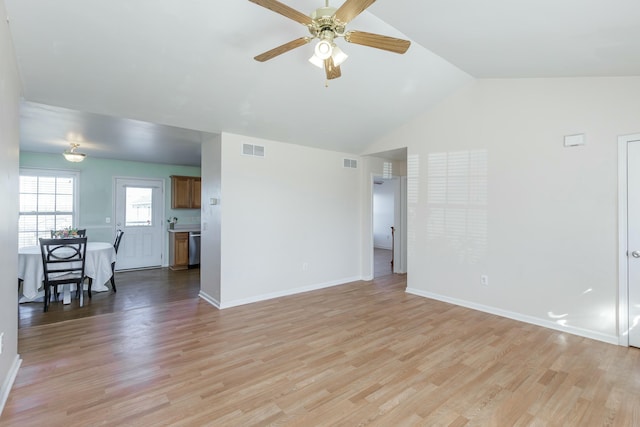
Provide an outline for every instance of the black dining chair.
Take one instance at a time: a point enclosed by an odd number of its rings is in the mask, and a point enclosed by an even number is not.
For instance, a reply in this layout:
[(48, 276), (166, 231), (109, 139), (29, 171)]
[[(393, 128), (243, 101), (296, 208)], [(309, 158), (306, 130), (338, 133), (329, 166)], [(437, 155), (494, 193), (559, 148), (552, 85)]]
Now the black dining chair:
[[(123, 236), (124, 232), (120, 229), (116, 230), (116, 235), (114, 243), (114, 247), (116, 254), (117, 255), (121, 240)], [(111, 284), (114, 292), (118, 292), (117, 291), (115, 283), (115, 266), (116, 262), (114, 261), (111, 266), (112, 271), (112, 275), (110, 279)]]
[[(124, 233), (120, 228), (116, 232), (116, 236), (113, 244), (115, 251), (116, 255), (117, 255), (121, 240)], [(112, 287), (114, 293), (117, 292), (115, 281), (115, 266), (116, 262), (114, 261), (111, 265), (112, 274), (110, 280)], [(88, 287), (89, 295), (91, 295), (92, 281), (94, 280), (88, 276)]]
[(75, 284), (77, 297), (82, 301), (86, 253), (87, 237), (80, 237), (78, 238), (52, 239), (39, 238), (44, 274), (44, 287), (45, 291), (44, 302), (44, 312), (48, 312), (51, 295), (52, 287), (57, 296), (57, 286), (67, 284)]

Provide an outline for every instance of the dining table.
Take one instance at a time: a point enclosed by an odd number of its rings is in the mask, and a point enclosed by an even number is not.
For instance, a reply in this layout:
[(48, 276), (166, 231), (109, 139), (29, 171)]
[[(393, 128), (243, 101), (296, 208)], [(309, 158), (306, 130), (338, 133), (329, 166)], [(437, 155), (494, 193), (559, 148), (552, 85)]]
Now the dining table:
[[(44, 269), (39, 245), (19, 247), (19, 255), (18, 278), (22, 280), (22, 294), (19, 299), (19, 303), (35, 301), (44, 297), (44, 289), (43, 285), (44, 275)], [(111, 242), (88, 242), (86, 248), (85, 275), (92, 280), (92, 291), (101, 292), (110, 290), (105, 284), (110, 280), (112, 273), (112, 263), (116, 261), (116, 250)], [(70, 294), (70, 285), (65, 285), (63, 302), (68, 305), (71, 301)]]

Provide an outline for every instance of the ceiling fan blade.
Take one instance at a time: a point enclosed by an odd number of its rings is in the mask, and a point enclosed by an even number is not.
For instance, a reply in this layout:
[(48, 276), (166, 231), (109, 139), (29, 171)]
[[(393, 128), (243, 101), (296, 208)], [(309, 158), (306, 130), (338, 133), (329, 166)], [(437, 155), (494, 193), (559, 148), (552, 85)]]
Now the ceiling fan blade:
[(304, 25), (312, 25), (313, 21), (310, 17), (276, 0), (248, 0), (256, 4), (264, 7), (300, 23)]
[(361, 13), (377, 0), (346, 0), (338, 9), (334, 14), (334, 18), (344, 24), (348, 23)]
[(371, 47), (389, 51), (401, 54), (405, 53), (408, 49), (411, 43), (410, 41), (382, 35), (358, 31), (348, 31), (344, 37), (347, 42)]
[(324, 60), (324, 66), (327, 80), (331, 80), (336, 78), (341, 77), (341, 72), (340, 67), (335, 65), (333, 60), (334, 59), (330, 57)]
[(264, 62), (298, 47), (302, 46), (308, 43), (312, 39), (309, 37), (301, 37), (301, 38), (291, 41), (254, 57), (255, 61)]

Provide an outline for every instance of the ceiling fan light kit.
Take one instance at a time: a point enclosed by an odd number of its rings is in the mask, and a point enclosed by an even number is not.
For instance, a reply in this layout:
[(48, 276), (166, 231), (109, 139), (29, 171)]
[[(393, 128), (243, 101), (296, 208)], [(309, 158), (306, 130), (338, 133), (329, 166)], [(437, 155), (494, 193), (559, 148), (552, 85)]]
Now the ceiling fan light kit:
[(314, 55), (308, 60), (314, 65), (325, 70), (326, 79), (331, 80), (341, 76), (340, 66), (349, 57), (335, 44), (335, 39), (342, 37), (347, 42), (380, 49), (400, 54), (404, 54), (410, 46), (410, 41), (392, 37), (358, 31), (346, 31), (346, 25), (377, 0), (347, 0), (338, 8), (330, 7), (327, 0), (325, 0), (325, 6), (314, 10), (310, 15), (306, 15), (276, 0), (248, 0), (254, 3), (271, 10), (306, 26), (312, 37), (302, 37), (282, 45), (256, 56), (254, 59), (260, 62), (266, 61), (308, 43), (315, 38), (319, 40), (314, 49)]
[(325, 40), (320, 40), (316, 45), (314, 50), (315, 56), (322, 60), (328, 59), (332, 55), (333, 47), (329, 41)]
[(348, 55), (341, 50), (337, 45), (333, 46), (332, 58), (335, 65), (338, 66), (342, 64), (348, 57)]

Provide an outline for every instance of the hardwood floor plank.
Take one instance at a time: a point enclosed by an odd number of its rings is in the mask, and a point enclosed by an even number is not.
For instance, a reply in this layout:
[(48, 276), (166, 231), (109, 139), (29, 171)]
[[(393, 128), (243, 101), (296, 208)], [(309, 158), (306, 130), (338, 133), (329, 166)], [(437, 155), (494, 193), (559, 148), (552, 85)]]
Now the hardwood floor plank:
[(19, 351), (24, 360), (0, 420), (2, 426), (152, 426), (160, 425), (183, 426), (368, 426), (556, 426), (640, 426), (640, 350), (610, 345), (404, 293), (406, 276), (388, 275), (370, 282), (358, 282), (218, 311), (198, 297), (199, 275), (193, 271), (172, 272), (164, 270), (118, 273), (118, 293), (95, 294), (85, 307), (66, 308), (53, 303), (50, 313), (41, 313), (41, 305), (20, 305)]

